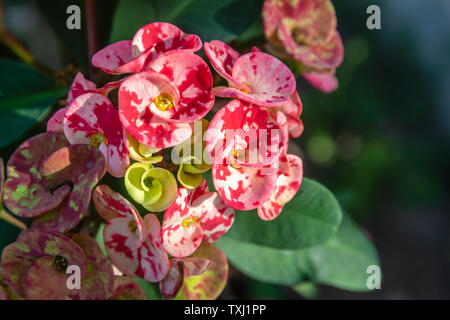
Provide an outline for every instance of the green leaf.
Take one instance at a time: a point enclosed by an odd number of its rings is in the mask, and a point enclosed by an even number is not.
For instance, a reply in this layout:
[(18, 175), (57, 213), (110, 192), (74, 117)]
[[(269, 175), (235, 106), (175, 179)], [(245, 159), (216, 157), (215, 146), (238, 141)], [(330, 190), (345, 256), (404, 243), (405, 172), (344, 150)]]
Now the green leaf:
[(325, 187), (317, 182), (303, 177), (302, 185), (294, 198), (284, 206), (283, 210), (279, 216), (273, 221), (263, 221), (257, 215), (255, 210), (248, 212), (237, 211), (235, 217), (235, 222), (226, 237), (243, 242), (260, 245), (268, 247), (284, 249), (298, 249), (308, 247), (322, 243), (329, 239), (337, 230), (342, 220), (342, 212), (338, 202), (331, 192)]
[(2, 76), (0, 80), (0, 147), (5, 146), (18, 139), (32, 127), (46, 116), (55, 100), (68, 90), (65, 88), (59, 88), (55, 86), (53, 79), (19, 62), (12, 60), (0, 58), (0, 68), (5, 76)]
[(133, 278), (133, 280), (137, 282), (141, 287), (145, 293), (146, 295), (147, 300), (161, 300), (162, 296), (159, 289), (159, 284), (157, 283), (151, 283), (143, 279), (139, 278)]
[(106, 223), (101, 222), (99, 225), (95, 238), (101, 249), (105, 255), (106, 256), (108, 256), (105, 246), (103, 235), (103, 231)]
[(6, 246), (15, 241), (17, 237), (20, 233), (22, 230), (14, 226), (13, 226), (7, 222), (2, 220), (0, 220), (0, 255), (1, 257), (1, 253)]
[(352, 220), (345, 214), (342, 225), (337, 233), (326, 243), (309, 248), (297, 250), (282, 250), (238, 241), (225, 235), (219, 239), (216, 243), (226, 254), (230, 262), (246, 275), (260, 281), (276, 284), (292, 286), (305, 281), (329, 285), (344, 289), (358, 291), (367, 291), (366, 282), (369, 275), (366, 271), (369, 265), (380, 265), (377, 253), (371, 242)]
[(263, 0), (249, 0), (245, 1), (237, 0), (223, 0), (219, 1), (203, 0), (162, 0), (150, 1), (140, 0), (131, 2), (129, 1), (121, 0), (117, 7), (113, 22), (111, 37), (111, 41), (131, 39), (136, 31), (142, 26), (151, 22), (166, 22), (173, 23), (185, 32), (199, 35), (203, 41), (209, 41), (214, 39), (218, 39), (224, 41), (231, 41), (246, 31), (261, 14)]

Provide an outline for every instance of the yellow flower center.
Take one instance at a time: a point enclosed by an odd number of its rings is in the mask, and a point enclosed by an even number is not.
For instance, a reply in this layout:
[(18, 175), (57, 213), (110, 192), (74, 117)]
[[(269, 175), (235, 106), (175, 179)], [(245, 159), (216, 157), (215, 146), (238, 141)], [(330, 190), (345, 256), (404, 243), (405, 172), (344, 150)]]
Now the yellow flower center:
[(184, 219), (181, 224), (184, 228), (190, 227), (193, 223), (195, 223), (199, 224), (199, 222), (198, 218), (194, 217), (190, 217), (185, 219)]
[(103, 143), (107, 144), (106, 143), (106, 138), (103, 134), (99, 133), (94, 133), (96, 134), (91, 135), (90, 140), (90, 145), (91, 145), (97, 148)]
[(242, 84), (246, 86), (249, 90), (248, 90), (245, 88), (240, 89), (241, 92), (245, 94), (250, 94), (251, 87), (249, 83), (246, 81), (242, 82)]
[(164, 93), (161, 94), (155, 98), (154, 102), (157, 108), (162, 111), (166, 111), (171, 109), (174, 105), (173, 103), (173, 99), (171, 95)]
[(131, 220), (128, 225), (129, 227), (129, 231), (130, 229), (131, 233), (135, 234), (136, 230), (137, 230), (137, 226), (135, 221), (133, 220)]

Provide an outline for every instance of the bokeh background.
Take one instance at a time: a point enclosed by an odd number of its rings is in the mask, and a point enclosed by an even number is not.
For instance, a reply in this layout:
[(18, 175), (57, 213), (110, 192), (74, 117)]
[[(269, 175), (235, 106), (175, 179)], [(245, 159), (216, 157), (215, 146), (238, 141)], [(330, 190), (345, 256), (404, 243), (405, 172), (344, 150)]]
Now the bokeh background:
[[(338, 91), (327, 95), (314, 89), (302, 79), (298, 79), (298, 88), (304, 107), (302, 118), (305, 125), (304, 135), (291, 142), (291, 148), (303, 157), (305, 176), (316, 179), (332, 190), (342, 205), (366, 231), (375, 243), (380, 256), (383, 278), (381, 289), (366, 293), (354, 293), (325, 286), (313, 286), (305, 283), (298, 292), (290, 288), (265, 284), (252, 280), (232, 269), (229, 283), (221, 297), (225, 299), (300, 299), (305, 298), (330, 299), (450, 299), (450, 206), (449, 202), (450, 158), (450, 2), (443, 0), (366, 0), (350, 1), (334, 0), (339, 30), (344, 40), (345, 54), (344, 63), (336, 70), (340, 85)], [(67, 36), (65, 7), (72, 3), (84, 5), (82, 1), (48, 1), (2, 0), (2, 21), (7, 30), (21, 41), (37, 59), (54, 71), (66, 70), (61, 81), (70, 73), (69, 63), (89, 73), (89, 55), (85, 39), (87, 30)], [(107, 45), (117, 1), (97, 1), (97, 13), (100, 17), (98, 37), (100, 46)], [(28, 130), (19, 140), (0, 147), (0, 157), (7, 160), (14, 150), (25, 138), (45, 130), (45, 119)], [(381, 7), (381, 30), (368, 30), (366, 26), (366, 9), (371, 3)], [(17, 230), (0, 220), (0, 250), (17, 236)], [(243, 8), (235, 15), (258, 14), (261, 8), (247, 7), (244, 0), (239, 0)], [(0, 57), (17, 58), (9, 48), (0, 42)], [(6, 82), (11, 75), (1, 69), (1, 81)], [(263, 44), (263, 39), (256, 38), (255, 43)]]

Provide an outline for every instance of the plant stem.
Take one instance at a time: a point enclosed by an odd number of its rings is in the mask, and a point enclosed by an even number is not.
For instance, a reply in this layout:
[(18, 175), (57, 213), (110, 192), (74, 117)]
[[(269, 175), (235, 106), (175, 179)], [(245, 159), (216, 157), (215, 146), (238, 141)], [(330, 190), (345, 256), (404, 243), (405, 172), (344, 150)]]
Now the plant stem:
[[(97, 51), (98, 49), (98, 37), (96, 7), (95, 0), (85, 0), (85, 12), (87, 25), (88, 49), (88, 53), (90, 60)], [(91, 78), (93, 78), (94, 74), (94, 70), (92, 66), (89, 66), (90, 70)]]
[(23, 230), (26, 230), (27, 228), (27, 227), (24, 223), (12, 216), (8, 213), (2, 208), (1, 207), (0, 215), (0, 219), (1, 219)]

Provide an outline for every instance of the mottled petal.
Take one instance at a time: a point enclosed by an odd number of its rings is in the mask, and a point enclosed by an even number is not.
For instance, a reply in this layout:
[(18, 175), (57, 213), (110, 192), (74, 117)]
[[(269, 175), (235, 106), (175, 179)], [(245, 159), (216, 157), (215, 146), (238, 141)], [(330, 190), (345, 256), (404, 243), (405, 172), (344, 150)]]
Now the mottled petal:
[(130, 278), (122, 276), (114, 276), (114, 289), (112, 294), (108, 300), (146, 300), (146, 296), (145, 293), (139, 285), (135, 281)]
[[(4, 203), (13, 213), (22, 217), (34, 217), (46, 212), (58, 206), (62, 201), (70, 192), (70, 187), (66, 185), (61, 186), (55, 190), (51, 190), (45, 187), (44, 180), (40, 168), (42, 162), (55, 152), (69, 144), (63, 135), (52, 133), (47, 133), (38, 135), (27, 140), (13, 153), (7, 165), (7, 174), (8, 178), (6, 181), (3, 199)], [(46, 144), (45, 150), (41, 147)]]
[(200, 50), (202, 45), (200, 38), (196, 35), (190, 34), (186, 34), (178, 28), (172, 24), (163, 22), (154, 22), (146, 25), (139, 29), (134, 36), (132, 43), (133, 55), (137, 56), (141, 55), (150, 49), (151, 53), (149, 59), (153, 59), (162, 54), (174, 50), (184, 50), (192, 52)]
[(140, 262), (139, 267), (136, 272), (136, 275), (150, 282), (158, 282), (165, 278), (170, 268), (169, 260), (166, 251), (164, 250), (161, 232), (161, 226), (157, 217), (153, 214), (147, 214), (144, 218), (145, 229), (147, 233), (147, 238), (141, 247), (139, 251)]
[[(126, 135), (119, 118), (117, 110), (111, 102), (107, 98), (102, 95), (94, 93), (87, 93), (76, 98), (69, 106), (65, 115), (64, 126), (64, 133), (71, 144), (90, 144), (99, 147), (107, 161), (107, 169), (114, 177), (123, 177), (129, 164), (128, 151), (128, 141)], [(100, 145), (104, 145), (102, 149)]]
[(158, 219), (153, 214), (147, 214), (144, 220), (145, 238), (141, 245), (139, 239), (135, 234), (134, 225), (130, 218), (116, 218), (109, 221), (104, 228), (104, 232), (105, 246), (109, 256), (114, 265), (116, 265), (121, 272), (128, 276), (140, 277), (151, 282), (156, 282), (162, 280), (166, 275), (169, 269), (169, 263), (167, 255), (162, 248), (162, 242), (160, 232), (160, 225)]
[(103, 156), (96, 148), (85, 145), (74, 145), (70, 146), (64, 136), (53, 133), (44, 133), (31, 138), (24, 142), (12, 155), (7, 165), (8, 180), (6, 181), (3, 199), (5, 204), (13, 213), (22, 217), (40, 217), (33, 222), (33, 226), (40, 228), (62, 232), (67, 232), (77, 225), (84, 216), (91, 197), (91, 191), (96, 184), (104, 175), (105, 162)]
[(105, 221), (109, 221), (115, 218), (119, 218), (119, 217), (132, 219), (134, 222), (133, 228), (136, 228), (133, 234), (137, 236), (139, 245), (143, 242), (144, 234), (142, 220), (138, 211), (128, 200), (118, 193), (114, 191), (107, 185), (100, 185), (95, 188), (92, 195), (94, 206), (99, 214)]
[(237, 81), (233, 78), (232, 73), (233, 66), (235, 62), (240, 56), (240, 54), (225, 43), (221, 41), (217, 40), (213, 40), (208, 43), (204, 43), (204, 50), (210, 61), (214, 69), (223, 77), (229, 82), (230, 86), (232, 86), (240, 89), (249, 90), (247, 86)]
[(152, 148), (167, 148), (179, 144), (191, 136), (192, 132), (192, 128), (190, 124), (184, 123), (169, 123), (160, 116), (154, 114), (151, 106), (156, 98), (162, 93), (169, 93), (173, 98), (177, 99), (178, 95), (177, 89), (162, 75), (150, 72), (143, 72), (138, 74), (131, 76), (124, 81), (119, 90), (119, 114), (122, 124), (129, 133), (140, 143)]
[(170, 259), (171, 268), (168, 274), (165, 279), (160, 282), (160, 290), (163, 296), (168, 298), (175, 297), (179, 291), (183, 282), (184, 278), (190, 276), (199, 275), (203, 273), (212, 266), (212, 261), (204, 258), (198, 257), (185, 257), (187, 258), (177, 259), (176, 258)]
[(92, 82), (86, 79), (85, 79), (84, 75), (80, 72), (78, 72), (73, 81), (70, 88), (69, 92), (67, 96), (66, 105), (69, 105), (74, 99), (83, 94), (90, 92), (95, 92), (95, 90), (97, 90), (96, 84)]
[(165, 76), (177, 89), (179, 93), (179, 99), (174, 107), (175, 111), (170, 117), (170, 122), (190, 122), (199, 120), (205, 116), (211, 109), (215, 100), (212, 91), (212, 87), (213, 81), (211, 72), (206, 62), (197, 55), (186, 51), (177, 50), (165, 54), (150, 62), (146, 69), (154, 71)]
[(263, 6), (263, 10), (262, 14), (263, 18), (264, 31), (267, 39), (272, 40), (275, 32), (279, 25), (281, 19), (286, 19), (292, 24), (292, 28), (296, 28), (301, 35), (303, 40), (307, 40), (313, 42), (319, 39), (328, 39), (331, 33), (336, 27), (336, 17), (333, 5), (330, 0), (315, 0), (301, 1), (279, 0), (266, 0)]
[(325, 42), (319, 42), (305, 46), (299, 44), (293, 39), (292, 30), (289, 26), (282, 21), (278, 30), (278, 35), (286, 49), (296, 60), (309, 67), (320, 69), (329, 69), (335, 68), (341, 64), (343, 60), (344, 49), (341, 37), (336, 30), (330, 38), (330, 39)]
[(338, 81), (333, 71), (332, 73), (328, 73), (326, 72), (322, 73), (316, 72), (302, 73), (302, 76), (314, 87), (320, 90), (325, 93), (330, 93), (334, 91), (338, 88)]
[(301, 184), (303, 174), (302, 161), (298, 156), (287, 154), (290, 169), (289, 172), (280, 172), (279, 171), (275, 190), (268, 201), (258, 208), (258, 216), (263, 220), (269, 221), (274, 219), (281, 213), (283, 206), (293, 198), (297, 192)]
[(175, 299), (188, 300), (213, 300), (218, 297), (225, 287), (228, 277), (228, 262), (224, 253), (217, 247), (205, 241), (190, 257), (198, 257), (212, 261), (212, 263), (207, 270), (199, 275), (193, 275), (185, 277), (182, 287)]
[(63, 121), (64, 123), (64, 117), (68, 107), (64, 107), (55, 112), (52, 117), (48, 120), (47, 125), (46, 131), (48, 132), (59, 133), (63, 134), (64, 132)]
[(47, 230), (52, 230), (64, 233), (72, 229), (85, 217), (90, 200), (92, 190), (105, 173), (105, 161), (101, 153), (94, 147), (87, 145), (71, 145), (56, 152), (41, 164), (41, 173), (44, 179), (46, 188), (49, 190), (61, 185), (67, 186), (67, 182), (72, 182), (73, 187), (69, 194), (59, 206), (48, 212), (35, 218), (32, 225), (33, 227)]
[(240, 210), (251, 210), (256, 208), (269, 199), (275, 187), (276, 175), (278, 170), (276, 165), (270, 165), (259, 168), (234, 166), (226, 163), (226, 159), (230, 153), (224, 152), (218, 155), (219, 160), (214, 163), (212, 169), (212, 175), (215, 188), (222, 198), (225, 203), (233, 208)]
[(206, 150), (212, 160), (221, 150), (231, 147), (235, 149), (242, 149), (242, 155), (221, 163), (230, 163), (234, 162), (241, 165), (251, 167), (261, 167), (273, 163), (278, 157), (285, 145), (286, 140), (282, 132), (267, 110), (253, 106), (238, 100), (233, 100), (217, 112), (213, 117), (206, 133)]
[(173, 211), (170, 218), (165, 220), (162, 227), (162, 233), (164, 248), (169, 254), (175, 257), (185, 257), (193, 253), (201, 244), (203, 235), (203, 230), (197, 218), (188, 215), (184, 220), (179, 211)]
[(196, 199), (191, 204), (193, 216), (197, 217), (203, 230), (203, 239), (212, 242), (217, 240), (231, 228), (234, 220), (234, 209), (228, 206), (222, 199), (217, 192), (207, 192)]
[(99, 51), (93, 56), (91, 61), (92, 65), (103, 70), (104, 72), (115, 75), (127, 73), (136, 73), (142, 71), (147, 58), (151, 53), (149, 50), (142, 54), (136, 57), (133, 56), (132, 44), (132, 40), (122, 40), (109, 45)]
[(238, 98), (249, 102), (256, 105), (268, 107), (279, 106), (285, 104), (288, 100), (290, 96), (295, 90), (296, 85), (295, 78), (291, 71), (283, 62), (268, 54), (260, 52), (252, 52), (242, 56), (234, 62), (232, 74), (234, 79), (239, 82), (247, 86), (250, 90), (249, 92), (235, 88), (230, 88), (226, 90), (220, 88), (213, 91), (218, 96)]
[[(88, 271), (88, 258), (83, 250), (74, 242), (64, 235), (52, 232), (35, 229), (29, 229), (22, 232), (14, 243), (10, 244), (3, 250), (1, 259), (2, 263), (3, 276), (11, 289), (17, 295), (23, 298), (27, 297), (28, 284), (26, 283), (29, 270), (35, 261), (39, 268), (41, 266), (51, 267), (53, 271), (47, 268), (48, 272), (47, 275), (51, 277), (50, 271), (53, 275), (55, 270), (54, 258), (58, 256), (66, 260), (67, 265), (77, 265), (80, 269), (81, 276), (84, 277)], [(50, 286), (46, 287), (45, 282), (38, 285), (49, 290)], [(67, 281), (67, 274), (63, 272), (63, 275)], [(64, 281), (64, 287), (59, 289), (64, 291), (66, 281)], [(37, 262), (40, 258), (45, 260)]]

